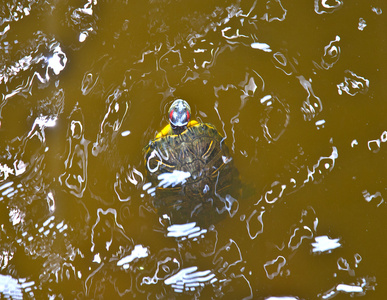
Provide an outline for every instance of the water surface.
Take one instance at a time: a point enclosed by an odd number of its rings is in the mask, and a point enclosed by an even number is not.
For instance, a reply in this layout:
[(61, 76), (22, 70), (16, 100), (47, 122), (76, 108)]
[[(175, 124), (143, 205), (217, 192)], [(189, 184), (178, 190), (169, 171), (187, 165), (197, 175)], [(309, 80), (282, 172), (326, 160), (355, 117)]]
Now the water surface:
[[(7, 299), (94, 299), (115, 298), (134, 299), (348, 299), (357, 296), (367, 299), (382, 299), (386, 293), (386, 174), (387, 128), (384, 83), (387, 76), (384, 1), (279, 1), (125, 1), (7, 1), (0, 3), (0, 294)], [(154, 185), (148, 179), (144, 148), (166, 124), (169, 105), (178, 97), (190, 102), (193, 119), (214, 125), (223, 137), (237, 174), (238, 187), (234, 194), (220, 195), (224, 207), (221, 220), (207, 217), (204, 223), (194, 218), (179, 222), (159, 213), (154, 204)]]

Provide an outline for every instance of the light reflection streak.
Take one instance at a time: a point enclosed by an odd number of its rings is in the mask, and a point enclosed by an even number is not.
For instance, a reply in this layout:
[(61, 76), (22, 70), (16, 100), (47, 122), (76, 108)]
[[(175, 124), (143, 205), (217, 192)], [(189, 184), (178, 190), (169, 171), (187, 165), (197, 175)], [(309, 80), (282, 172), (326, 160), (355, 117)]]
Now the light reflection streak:
[[(71, 15), (71, 20), (76, 24), (83, 24), (83, 30), (79, 33), (78, 42), (83, 43), (89, 35), (90, 33), (94, 32), (93, 26), (91, 24), (87, 24), (86, 20), (93, 16), (94, 13), (93, 8), (97, 5), (98, 1), (96, 0), (87, 0), (87, 2), (82, 8), (78, 8), (74, 9)], [(89, 26), (86, 28), (85, 24)]]
[(332, 1), (326, 0), (315, 0), (314, 3), (314, 9), (317, 14), (323, 14), (327, 13), (330, 14), (341, 8), (343, 5), (343, 1), (339, 0), (334, 0), (333, 2), (335, 3), (332, 5), (329, 3)]
[(356, 75), (355, 73), (349, 70), (347, 70), (343, 73), (345, 74), (344, 78), (344, 82), (341, 83), (337, 85), (338, 91), (338, 95), (342, 95), (344, 91), (347, 95), (354, 96), (359, 93), (364, 94), (368, 93), (369, 84), (369, 80), (361, 76)]
[(271, 50), (269, 45), (265, 43), (254, 42), (252, 43), (251, 44), (251, 48), (256, 49), (262, 50), (262, 51), (270, 53), (271, 52), (273, 51)]
[(273, 53), (274, 62), (274, 66), (279, 69), (283, 71), (286, 75), (291, 76), (294, 72), (294, 76), (299, 80), (300, 84), (305, 90), (307, 93), (307, 99), (303, 103), (301, 110), (304, 115), (304, 120), (309, 121), (313, 119), (321, 112), (323, 108), (322, 103), (319, 97), (315, 95), (312, 86), (312, 79), (307, 80), (303, 75), (299, 74), (295, 67), (284, 54), (280, 52)]
[[(13, 226), (18, 225), (16, 224), (24, 223), (25, 221), (25, 213), (20, 210), (21, 209), (15, 208), (14, 209), (10, 209), (9, 214), (9, 219)], [(1, 265), (1, 256), (0, 258), (0, 267)]]
[[(23, 294), (23, 292), (27, 292), (27, 293), (31, 291), (31, 287), (36, 283), (33, 281), (28, 281), (27, 282), (25, 278), (20, 278), (16, 279), (9, 275), (0, 275), (0, 294), (7, 299), (17, 299), (21, 300), (24, 299)], [(33, 293), (30, 293), (31, 298), (33, 295)]]
[[(27, 135), (26, 139), (30, 139), (34, 136), (36, 135), (41, 142), (45, 144), (45, 133), (44, 129), (49, 127), (53, 127), (56, 125), (57, 117), (58, 116), (40, 116), (35, 119), (35, 120), (30, 131)], [(39, 129), (35, 128), (39, 127)]]
[(366, 291), (375, 290), (375, 278), (373, 277), (360, 277), (362, 278), (358, 278), (356, 282), (354, 283), (347, 284), (343, 283), (338, 284), (329, 290), (323, 293), (318, 295), (319, 298), (325, 300), (331, 299), (340, 294), (349, 294), (351, 297), (356, 296), (363, 296), (368, 292)]
[(310, 181), (314, 181), (317, 179), (317, 175), (323, 175), (323, 172), (330, 172), (334, 168), (336, 159), (338, 158), (338, 152), (336, 147), (332, 146), (332, 152), (330, 156), (325, 157), (323, 156), (319, 158), (318, 162), (314, 165), (313, 165), (311, 171), (308, 166), (307, 170), (308, 172), (307, 179), (304, 180), (304, 184)]
[(288, 244), (288, 248), (293, 251), (299, 248), (302, 243), (303, 240), (306, 239), (312, 239), (314, 235), (314, 232), (307, 226), (300, 226), (296, 228), (295, 228), (289, 240)]
[(232, 138), (232, 143), (231, 148), (233, 152), (234, 154), (235, 152), (235, 140), (236, 142), (235, 135), (235, 127), (234, 129), (235, 124), (239, 123), (239, 111), (235, 116), (231, 118), (230, 122), (231, 126)]
[(284, 21), (287, 13), (287, 11), (283, 6), (280, 0), (267, 0), (266, 2), (266, 6), (267, 12), (260, 19), (264, 20), (268, 22), (277, 21)]
[(299, 75), (301, 76), (296, 76), (299, 80), (301, 85), (306, 91), (308, 94), (307, 98), (303, 103), (301, 110), (304, 114), (304, 119), (308, 121), (310, 121), (316, 117), (322, 110), (323, 109), (321, 99), (314, 94), (313, 89), (311, 83), (311, 79), (307, 80), (303, 77), (305, 76)]
[[(241, 89), (242, 95), (240, 96), (241, 102), (241, 104), (239, 110), (243, 109), (247, 101), (253, 97), (254, 97), (259, 85), (261, 85), (261, 89), (262, 93), (264, 91), (265, 83), (262, 77), (259, 73), (254, 70), (250, 70), (254, 73), (252, 75), (251, 72), (246, 72), (244, 80), (237, 85), (242, 88)], [(225, 90), (226, 92), (228, 89), (228, 85)], [(236, 88), (235, 86), (231, 86), (232, 88)], [(216, 88), (216, 95), (218, 91)], [(255, 77), (257, 76), (258, 78)], [(260, 84), (259, 83), (260, 80)]]
[[(236, 39), (237, 39), (241, 37), (246, 38), (250, 38), (246, 35), (240, 34), (239, 29), (232, 30), (232, 27), (225, 27), (225, 28), (221, 30), (222, 36), (226, 39), (230, 41), (227, 41), (233, 43), (232, 39), (233, 40)], [(231, 35), (230, 32), (233, 31), (233, 32)], [(239, 43), (240, 42), (234, 42), (234, 43)], [(225, 34), (228, 33), (228, 35)]]
[(339, 45), (340, 37), (336, 35), (335, 40), (331, 41), (328, 45), (324, 47), (324, 53), (320, 63), (321, 67), (327, 70), (333, 67), (333, 66), (339, 59), (341, 54), (341, 50)]
[(287, 240), (289, 240), (280, 246), (275, 246), (280, 254), (273, 253), (276, 258), (266, 261), (264, 265), (265, 272), (267, 277), (272, 280), (277, 276), (285, 276), (289, 275), (290, 270), (286, 270), (283, 268), (286, 264), (287, 260), (291, 259), (295, 252), (303, 243), (306, 239), (311, 240), (315, 236), (317, 228), (318, 220), (315, 212), (312, 207), (308, 207), (308, 208), (302, 211), (300, 221), (296, 224), (292, 226), (291, 233)]
[(182, 238), (182, 240), (193, 238), (197, 237), (206, 233), (207, 233), (207, 229), (203, 229), (197, 226), (196, 227), (196, 222), (190, 222), (192, 223), (180, 224), (175, 224), (168, 227), (167, 230), (168, 231), (167, 236), (170, 237)]
[[(95, 252), (94, 251), (96, 245), (95, 240), (97, 236), (96, 233), (98, 224), (101, 222), (101, 226), (107, 225), (100, 219), (104, 216), (108, 217), (108, 213), (114, 216), (114, 226), (116, 226), (122, 230), (122, 232), (126, 232), (125, 231), (122, 225), (118, 223), (117, 218), (117, 212), (116, 210), (112, 208), (108, 208), (107, 210), (103, 210), (102, 208), (98, 208), (97, 211), (97, 218), (94, 225), (92, 226), (91, 231), (91, 241), (92, 245), (91, 248), (91, 252)], [(105, 244), (106, 249), (109, 250), (109, 248), (113, 241), (113, 235), (112, 232), (108, 240), (106, 240)], [(113, 227), (109, 229), (113, 230)]]
[[(248, 234), (251, 239), (254, 239), (263, 232), (264, 224), (262, 219), (264, 212), (268, 210), (286, 195), (293, 193), (303, 187), (308, 183), (315, 182), (322, 179), (325, 175), (325, 173), (331, 172), (335, 165), (335, 161), (338, 157), (337, 147), (332, 146), (332, 152), (330, 156), (324, 156), (320, 157), (316, 164), (313, 165), (311, 169), (307, 166), (307, 178), (300, 184), (297, 183), (296, 179), (290, 177), (289, 185), (276, 181), (272, 183), (269, 189), (267, 189), (254, 205), (256, 206), (261, 205), (258, 216), (258, 209), (255, 209), (246, 220), (246, 227)], [(317, 218), (314, 221), (313, 225), (303, 229), (308, 231), (307, 237), (312, 239), (318, 223)], [(301, 237), (301, 242), (304, 237)], [(290, 240), (289, 242), (289, 248), (290, 246)], [(296, 248), (300, 245), (299, 243)]]
[(335, 239), (331, 239), (330, 237), (326, 236), (316, 236), (315, 238), (315, 242), (313, 243), (312, 244), (313, 247), (312, 252), (316, 253), (329, 252), (334, 249), (341, 247), (341, 244), (339, 243), (340, 239), (339, 238)]
[(216, 281), (215, 275), (209, 270), (202, 271), (198, 271), (198, 267), (195, 266), (182, 269), (176, 274), (169, 277), (164, 281), (166, 285), (171, 285), (175, 292), (193, 291), (197, 288), (202, 287), (207, 283)]
[(128, 112), (131, 106), (131, 101), (127, 100), (127, 91), (116, 88), (108, 97), (107, 101), (108, 105), (107, 110), (100, 125), (100, 130), (97, 136), (97, 140), (93, 143), (92, 152), (93, 156), (98, 156), (99, 153), (105, 151), (108, 146), (109, 142), (114, 139), (117, 135)]
[[(272, 279), (279, 275), (286, 263), (286, 258), (280, 255), (274, 259), (270, 261), (267, 261), (264, 265), (264, 269), (266, 273), (267, 278)], [(273, 269), (273, 270), (270, 269), (274, 268)]]
[(68, 129), (67, 138), (68, 147), (66, 159), (64, 163), (65, 167), (65, 172), (58, 177), (59, 181), (61, 185), (65, 185), (69, 189), (70, 193), (79, 198), (82, 197), (87, 185), (88, 154), (88, 146), (90, 142), (84, 138), (83, 117), (82, 111), (76, 106), (71, 113), (70, 118), (71, 121)]
[[(265, 117), (261, 119), (261, 125), (265, 139), (270, 143), (278, 141), (281, 136), (283, 135), (289, 124), (290, 120), (290, 110), (287, 104), (282, 101), (276, 97), (274, 97), (271, 95), (267, 95), (260, 99), (261, 103), (265, 105)], [(272, 124), (272, 123), (280, 125), (280, 129), (274, 130)]]
[(363, 31), (366, 26), (367, 26), (366, 22), (363, 18), (359, 18), (358, 26), (358, 30)]
[(177, 170), (173, 170), (173, 172), (171, 173), (163, 173), (159, 175), (157, 177), (160, 181), (158, 185), (158, 187), (166, 188), (172, 186), (170, 187), (174, 187), (179, 184), (184, 184), (191, 175), (191, 173)]
[(354, 268), (351, 268), (346, 258), (340, 257), (337, 261), (337, 266), (338, 270), (343, 271), (347, 271), (350, 276), (355, 276), (355, 270), (354, 270), (357, 266), (357, 264), (356, 263)]
[(117, 262), (117, 266), (121, 266), (125, 269), (128, 269), (129, 267), (129, 263), (136, 259), (148, 257), (149, 253), (150, 254), (149, 250), (141, 245), (135, 245), (135, 246), (130, 255), (126, 256), (122, 258)]
[(132, 167), (128, 166), (129, 169), (126, 173), (124, 168), (121, 169), (121, 171), (116, 173), (116, 180), (113, 185), (114, 191), (117, 196), (118, 200), (121, 202), (125, 202), (130, 201), (131, 197), (130, 193), (132, 185), (136, 186), (141, 182), (143, 182), (144, 178), (142, 173), (134, 167)]
[(277, 52), (273, 54), (274, 62), (274, 66), (278, 69), (282, 70), (285, 74), (289, 76), (293, 74), (293, 72), (295, 72), (294, 66), (289, 62), (288, 61), (287, 57), (282, 53), (281, 52)]
[(242, 255), (241, 251), (238, 245), (233, 239), (229, 239), (229, 242), (218, 250), (213, 259), (213, 264), (218, 266), (218, 267), (217, 271), (225, 276), (229, 269), (238, 264), (243, 262)]
[[(263, 233), (264, 226), (262, 217), (265, 211), (263, 210), (260, 211), (260, 214), (253, 218), (253, 216), (257, 214), (258, 210), (257, 212), (256, 208), (246, 220), (246, 223), (248, 234), (250, 238), (251, 239), (255, 239), (259, 234)], [(253, 230), (253, 227), (257, 227), (255, 228)]]
[(319, 130), (325, 127), (325, 120), (323, 119), (321, 120), (319, 120), (315, 122), (315, 123), (317, 130)]
[[(10, 175), (14, 175), (14, 170), (10, 168), (5, 164), (4, 165), (0, 164), (0, 173), (2, 176), (2, 180), (6, 180), (9, 176)], [(12, 181), (10, 184), (12, 185)], [(5, 185), (2, 186), (4, 188)], [(1, 190), (1, 187), (0, 188)]]
[(214, 107), (214, 111), (215, 110), (220, 121), (222, 125), (222, 129), (224, 136), (221, 142), (220, 141), (220, 146), (222, 146), (222, 142), (226, 139), (227, 139), (227, 134), (225, 130), (225, 124), (221, 117), (219, 112), (218, 109), (218, 101), (215, 101)]
[(381, 15), (382, 13), (382, 9), (378, 7), (372, 7), (372, 12), (373, 12), (377, 15)]
[(174, 278), (173, 276), (179, 272), (181, 265), (181, 263), (176, 258), (167, 256), (167, 257), (162, 260), (157, 261), (157, 264), (155, 272), (152, 277), (148, 276), (144, 276), (141, 281), (141, 285), (145, 284), (148, 285), (153, 285), (157, 284), (160, 280), (165, 280), (172, 277), (168, 282), (173, 283)]
[(385, 203), (381, 193), (378, 191), (373, 194), (372, 194), (366, 190), (365, 189), (362, 193), (365, 200), (366, 201), (370, 203), (372, 200), (372, 203), (379, 203), (375, 205), (378, 207), (383, 203)]
[(111, 57), (108, 56), (110, 55), (105, 55), (100, 58), (93, 64), (92, 68), (85, 72), (82, 80), (81, 87), (81, 91), (84, 96), (88, 95), (88, 94), (94, 90), (98, 83), (100, 78), (101, 73), (111, 61)]
[[(11, 98), (17, 95), (27, 95), (32, 93), (32, 88), (36, 77), (38, 86), (45, 86), (49, 84), (51, 79), (57, 79), (58, 76), (65, 67), (67, 63), (67, 57), (61, 48), (61, 44), (54, 39), (50, 40), (45, 35), (38, 31), (35, 35), (37, 41), (33, 40), (26, 46), (32, 48), (24, 51), (28, 53), (10, 66), (1, 70), (0, 77), (0, 84), (3, 84), (7, 86), (7, 93), (1, 94), (0, 111), (0, 117), (3, 108)], [(29, 71), (33, 73), (27, 80), (20, 82), (15, 81), (22, 72)], [(40, 45), (44, 45), (48, 54), (39, 51), (34, 47), (39, 47)]]
[(371, 152), (375, 153), (379, 152), (381, 144), (381, 141), (378, 139), (374, 140), (369, 140), (367, 143), (368, 148)]
[[(6, 9), (2, 8), (3, 12), (2, 18), (0, 20), (0, 26), (7, 24), (4, 28), (0, 33), (0, 37), (3, 38), (5, 34), (9, 31), (11, 27), (10, 24), (13, 23), (17, 22), (30, 15), (31, 9), (35, 8), (39, 3), (39, 1), (31, 0), (27, 1), (19, 2), (16, 3), (8, 1), (5, 2)], [(8, 15), (3, 14), (8, 11)]]
[[(223, 198), (217, 191), (217, 189), (220, 172), (217, 173), (217, 178), (215, 184), (215, 188), (214, 193), (218, 198), (224, 205), (220, 210), (217, 206), (216, 209), (219, 214), (221, 214), (227, 210), (231, 219), (235, 215), (239, 208), (239, 204), (238, 200), (232, 197), (231, 195), (227, 194)], [(232, 159), (223, 157), (224, 163), (228, 163), (227, 159)]]

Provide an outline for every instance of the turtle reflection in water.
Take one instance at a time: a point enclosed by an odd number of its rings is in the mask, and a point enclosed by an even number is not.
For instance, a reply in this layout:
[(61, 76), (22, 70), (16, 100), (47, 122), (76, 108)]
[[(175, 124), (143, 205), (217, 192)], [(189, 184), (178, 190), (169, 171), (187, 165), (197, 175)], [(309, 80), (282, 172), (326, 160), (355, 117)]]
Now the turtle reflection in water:
[(232, 197), (232, 193), (238, 192), (238, 175), (223, 138), (213, 125), (190, 120), (191, 113), (189, 105), (186, 101), (179, 99), (174, 101), (169, 110), (168, 115), (170, 123), (145, 147), (145, 161), (147, 172), (147, 179), (155, 188), (154, 193), (154, 205), (160, 215), (168, 216), (172, 223), (182, 223), (193, 221), (204, 225), (214, 223), (222, 216), (229, 214), (233, 216), (238, 208), (238, 201)]

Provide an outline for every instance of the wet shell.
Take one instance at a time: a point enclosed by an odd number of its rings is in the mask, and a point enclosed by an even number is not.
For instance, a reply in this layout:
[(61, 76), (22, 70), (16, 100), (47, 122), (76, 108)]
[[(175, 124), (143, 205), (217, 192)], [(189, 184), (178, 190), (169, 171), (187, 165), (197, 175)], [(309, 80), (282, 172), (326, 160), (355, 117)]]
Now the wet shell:
[[(176, 221), (188, 221), (197, 220), (198, 216), (202, 218), (204, 213), (206, 218), (220, 214), (224, 211), (224, 199), (235, 187), (237, 175), (228, 148), (224, 142), (224, 138), (219, 134), (215, 127), (209, 124), (203, 123), (191, 127), (179, 135), (170, 135), (151, 141), (146, 148), (145, 162), (147, 170), (147, 179), (156, 187), (154, 204), (161, 214), (166, 213)], [(184, 172), (188, 177), (184, 182), (166, 187), (160, 186), (160, 175), (167, 173), (172, 173), (176, 171)]]

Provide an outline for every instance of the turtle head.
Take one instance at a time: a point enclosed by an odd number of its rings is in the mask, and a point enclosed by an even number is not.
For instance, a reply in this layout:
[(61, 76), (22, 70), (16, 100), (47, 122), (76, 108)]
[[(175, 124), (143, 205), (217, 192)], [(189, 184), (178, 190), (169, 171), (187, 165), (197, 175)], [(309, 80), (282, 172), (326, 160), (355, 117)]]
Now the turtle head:
[(190, 121), (191, 111), (189, 104), (184, 100), (180, 99), (176, 99), (172, 104), (168, 112), (169, 120), (171, 126), (174, 134), (180, 134), (186, 129), (189, 122)]

